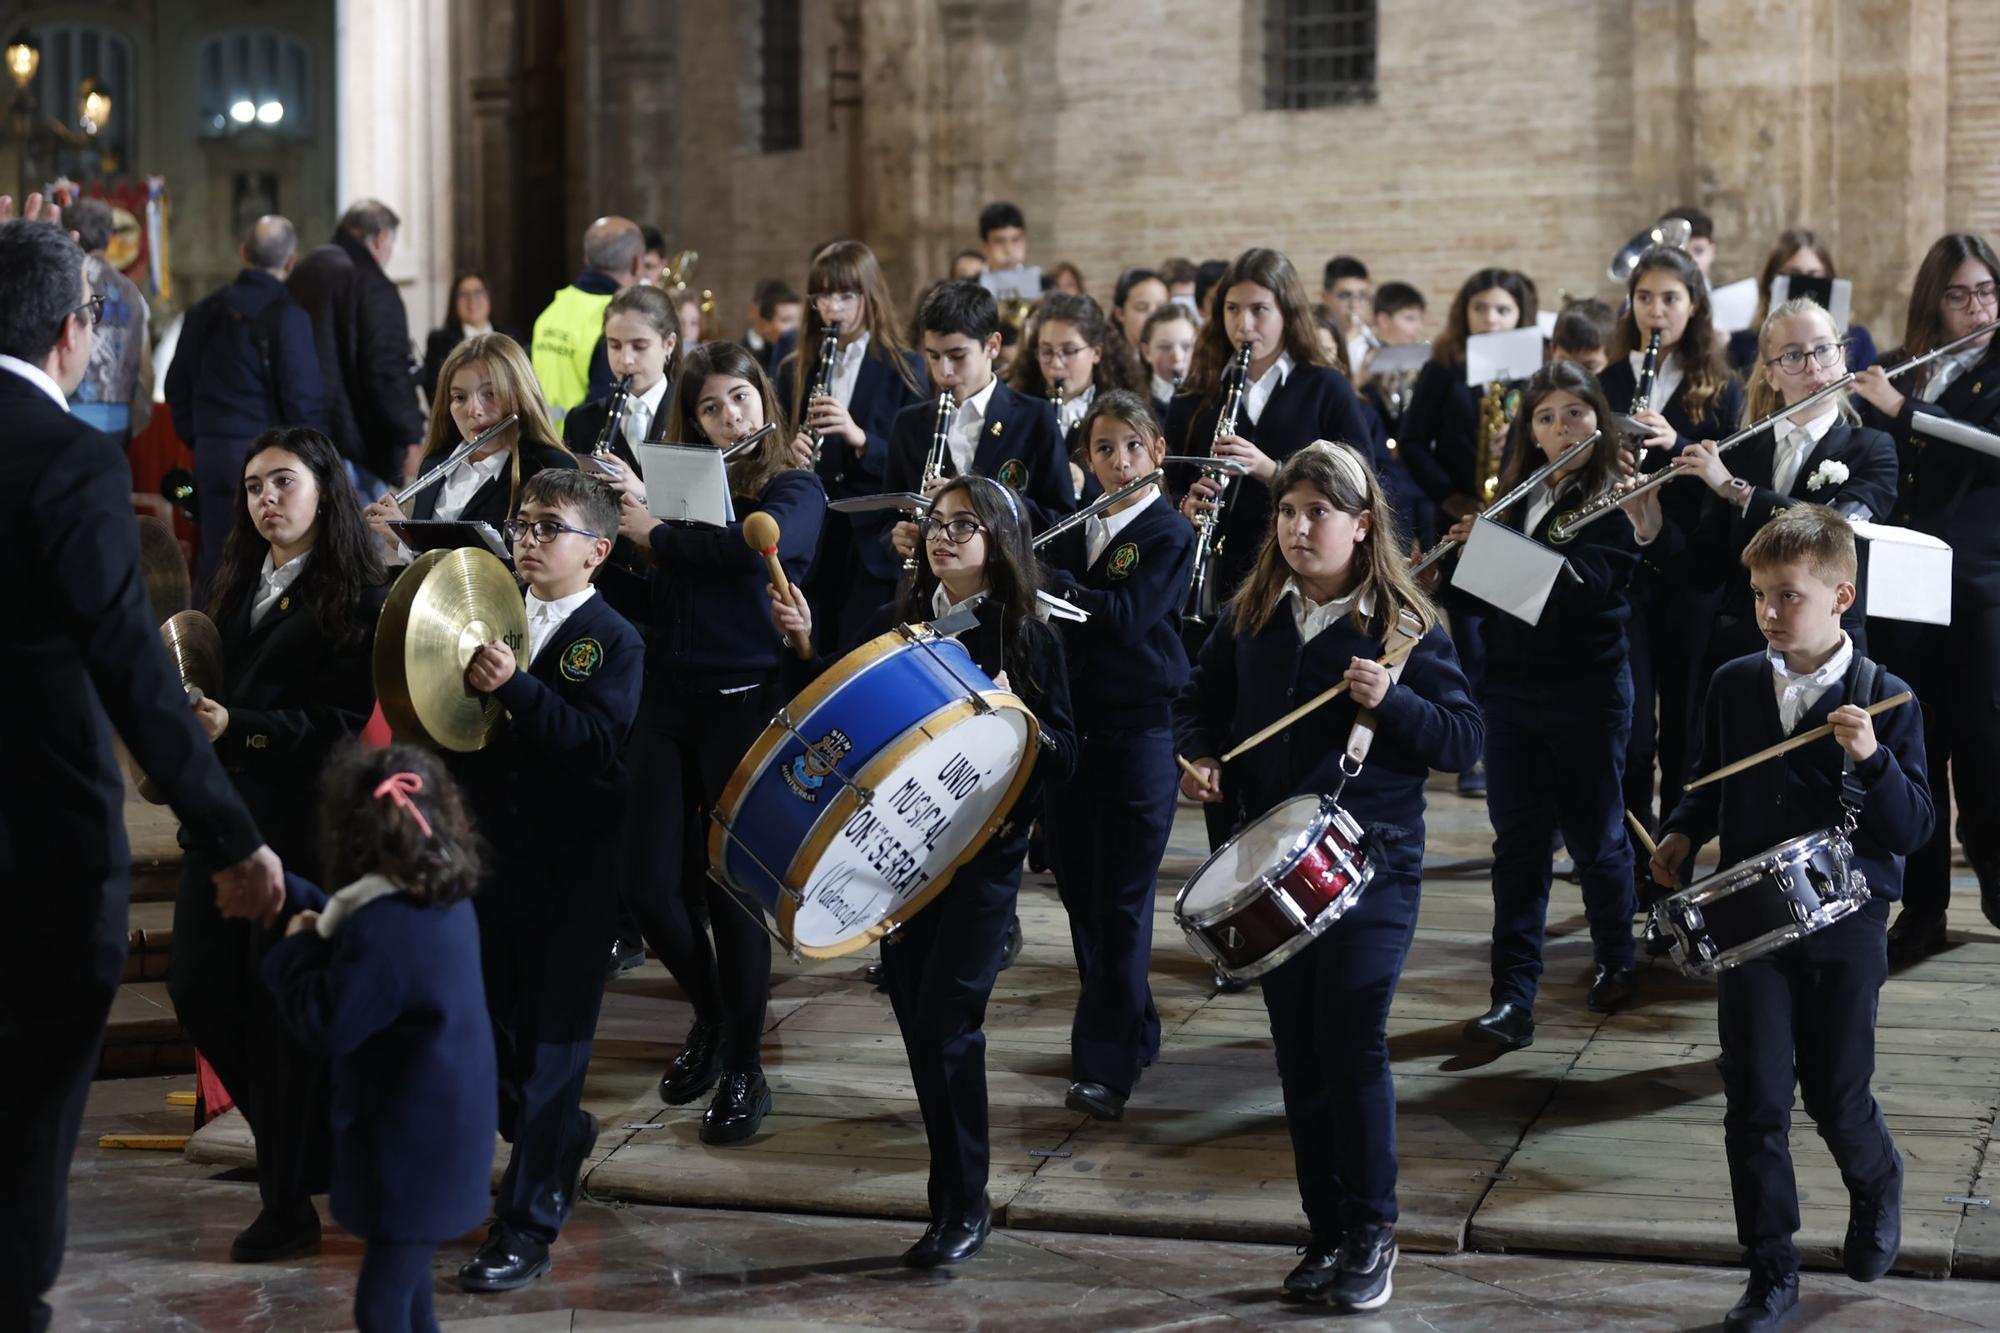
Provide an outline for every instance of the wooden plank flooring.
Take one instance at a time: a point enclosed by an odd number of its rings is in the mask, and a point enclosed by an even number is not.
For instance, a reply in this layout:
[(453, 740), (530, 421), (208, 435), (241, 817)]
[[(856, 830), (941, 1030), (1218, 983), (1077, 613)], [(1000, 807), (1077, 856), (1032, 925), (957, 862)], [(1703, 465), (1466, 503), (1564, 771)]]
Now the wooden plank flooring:
[[(1590, 944), (1574, 884), (1556, 883), (1535, 1045), (1497, 1058), (1464, 1044), (1460, 1027), (1487, 1006), (1488, 882), (1476, 863), (1490, 839), (1482, 803), (1459, 798), (1440, 782), (1432, 788), (1429, 858), (1419, 929), (1391, 1017), (1390, 1048), (1398, 1083), (1402, 1242), (1421, 1250), (1496, 1249), (1732, 1260), (1737, 1253), (1723, 1149), (1713, 990), (1658, 962), (1645, 967), (1641, 1004), (1607, 1020), (1583, 1007)], [(1171, 919), (1171, 897), (1205, 849), (1199, 816), (1183, 809), (1161, 880), (1153, 977), (1165, 1041), (1121, 1122), (1102, 1125), (1064, 1109), (1075, 973), (1063, 912), (1047, 877), (1029, 876), (1020, 902), (1027, 943), (1020, 964), (1002, 975), (987, 1016), (994, 1202), (1007, 1226), (1174, 1236), (1293, 1241), (1304, 1234), (1261, 994), (1215, 995)], [(588, 1099), (604, 1128), (587, 1182), (593, 1195), (649, 1202), (907, 1217), (924, 1215), (926, 1150), (898, 1032), (886, 1000), (859, 979), (867, 955), (830, 963), (778, 963), (763, 1053), (776, 1108), (752, 1144), (710, 1150), (695, 1135), (701, 1106), (661, 1107), (652, 1086), (691, 1018), (674, 985), (654, 962), (608, 989)], [(1961, 872), (1951, 925), (1962, 943), (1890, 981), (1883, 991), (1875, 1087), (1907, 1166), (1903, 1271), (2000, 1277), (2000, 1218), (1944, 1199), (2000, 1191), (2000, 1155), (1988, 1150), (2000, 1078), (2000, 936), (1979, 917), (1971, 878)], [(1803, 1195), (1801, 1245), (1810, 1264), (1834, 1267), (1846, 1219), (1846, 1191), (1803, 1109), (1795, 1110), (1792, 1146)], [(196, 1136), (190, 1155), (235, 1165), (248, 1157), (247, 1135), (232, 1116)]]

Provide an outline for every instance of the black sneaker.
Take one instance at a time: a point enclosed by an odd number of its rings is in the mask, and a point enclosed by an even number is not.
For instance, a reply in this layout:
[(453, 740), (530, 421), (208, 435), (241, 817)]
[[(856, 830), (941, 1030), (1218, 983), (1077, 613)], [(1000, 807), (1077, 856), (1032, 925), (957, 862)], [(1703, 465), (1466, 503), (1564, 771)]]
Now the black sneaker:
[(1298, 1249), (1304, 1257), (1284, 1280), (1283, 1293), (1287, 1299), (1316, 1302), (1324, 1301), (1338, 1274), (1336, 1259), (1338, 1248), (1336, 1241), (1316, 1239)]
[(607, 981), (614, 980), (643, 965), (647, 954), (643, 944), (614, 939), (611, 947), (606, 976)]
[(288, 1207), (262, 1208), (254, 1221), (232, 1240), (230, 1260), (237, 1263), (269, 1263), (318, 1252), (321, 1240), (321, 1223), (315, 1206), (308, 1197)]
[(1017, 914), (1010, 921), (1004, 943), (1000, 970), (1011, 968), (1017, 961), (1023, 946), (1023, 936), (1019, 918)]
[(1391, 1277), (1398, 1255), (1392, 1226), (1376, 1224), (1353, 1228), (1344, 1236), (1335, 1260), (1337, 1273), (1325, 1297), (1333, 1304), (1347, 1310), (1362, 1311), (1378, 1309), (1388, 1302), (1392, 1293)]
[(1844, 1269), (1849, 1277), (1860, 1282), (1873, 1282), (1888, 1272), (1898, 1254), (1902, 1231), (1900, 1211), (1903, 1181), (1903, 1165), (1900, 1153), (1893, 1153), (1895, 1172), (1878, 1196), (1852, 1196), (1850, 1200), (1850, 1218), (1842, 1254)]
[(1799, 1295), (1797, 1271), (1775, 1274), (1753, 1269), (1744, 1294), (1725, 1316), (1722, 1326), (1726, 1333), (1766, 1333), (1781, 1326), (1796, 1311)]
[(1905, 906), (1887, 932), (1887, 954), (1891, 964), (1910, 964), (1944, 948), (1947, 943), (1945, 913), (1920, 913)]
[(1487, 777), (1483, 762), (1476, 762), (1472, 767), (1459, 775), (1456, 786), (1457, 794), (1468, 797), (1484, 797), (1488, 791)]

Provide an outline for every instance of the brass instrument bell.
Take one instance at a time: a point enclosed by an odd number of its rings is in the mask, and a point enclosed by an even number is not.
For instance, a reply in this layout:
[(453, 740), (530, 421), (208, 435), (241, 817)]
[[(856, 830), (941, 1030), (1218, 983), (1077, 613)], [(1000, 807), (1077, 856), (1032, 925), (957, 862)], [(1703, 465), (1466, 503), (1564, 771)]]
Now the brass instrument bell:
[(473, 547), (425, 552), (393, 584), (378, 621), (374, 652), (375, 679), (382, 712), (396, 735), (455, 752), (477, 751), (489, 743), (504, 711), (494, 697), (471, 690), (464, 675), (478, 647), (495, 640), (506, 643), (525, 669), (529, 635), (524, 597), (506, 565), (489, 551)]

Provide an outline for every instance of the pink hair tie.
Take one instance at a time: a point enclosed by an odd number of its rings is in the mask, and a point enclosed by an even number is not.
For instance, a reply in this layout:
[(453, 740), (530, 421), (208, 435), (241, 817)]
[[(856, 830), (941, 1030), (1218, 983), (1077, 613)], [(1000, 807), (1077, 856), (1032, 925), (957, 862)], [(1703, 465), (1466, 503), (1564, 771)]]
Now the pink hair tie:
[(421, 775), (408, 771), (399, 771), (382, 780), (374, 790), (373, 795), (377, 800), (387, 797), (409, 814), (427, 838), (432, 836), (432, 829), (426, 817), (410, 796), (423, 792), (424, 786)]

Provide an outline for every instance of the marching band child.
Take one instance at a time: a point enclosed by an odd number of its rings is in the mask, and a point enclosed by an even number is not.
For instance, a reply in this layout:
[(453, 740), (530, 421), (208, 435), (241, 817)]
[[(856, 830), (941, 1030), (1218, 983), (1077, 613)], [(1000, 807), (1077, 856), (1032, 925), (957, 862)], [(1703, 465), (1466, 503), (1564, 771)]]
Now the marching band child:
[(1164, 422), (1172, 400), (1188, 371), (1196, 338), (1198, 320), (1183, 303), (1168, 301), (1148, 317), (1142, 329), (1138, 345), (1150, 374), (1149, 398), (1156, 420)]
[[(744, 543), (741, 521), (755, 510), (769, 513), (780, 525), (779, 553), (792, 580), (803, 581), (817, 546), (827, 498), (818, 477), (804, 467), (810, 452), (781, 428), (728, 468), (736, 519), (723, 529), (666, 523), (649, 514), (637, 479), (627, 478), (619, 528), (654, 561), (652, 621), (639, 714), (628, 758), (630, 780), (623, 863), (624, 893), (647, 941), (687, 995), (696, 1015), (683, 1046), (660, 1080), (661, 1098), (678, 1106), (717, 1089), (699, 1130), (702, 1141), (715, 1146), (754, 1137), (772, 1103), (759, 1055), (770, 978), (770, 936), (706, 876), (705, 814), (774, 709), (781, 641), (769, 633), (764, 559)], [(690, 350), (669, 406), (668, 437), (725, 448), (781, 416), (769, 381), (753, 357), (735, 344), (714, 341)]]
[(339, 889), (330, 896), (298, 876), (287, 876), (287, 933), (264, 957), (260, 975), (295, 1038), (332, 1058), (334, 1157), (331, 1208), (339, 1223), (365, 1242), (353, 1310), (361, 1333), (434, 1330), (432, 1259), (437, 1245), (463, 1234), (487, 1214), (495, 1122), (495, 1055), (482, 993), (479, 935), (469, 898), (479, 881), (483, 853), (464, 804), (437, 759), (407, 744), (371, 749), (349, 744), (325, 775), (319, 811), (320, 870)]
[[(1543, 970), (1542, 947), (1552, 875), (1551, 839), (1559, 832), (1579, 872), (1595, 967), (1586, 999), (1592, 1011), (1608, 1012), (1628, 1002), (1635, 991), (1633, 927), (1635, 871), (1623, 821), (1622, 770), (1631, 715), (1630, 675), (1626, 649), (1627, 589), (1639, 558), (1631, 527), (1616, 517), (1582, 528), (1562, 550), (1578, 578), (1559, 581), (1535, 625), (1501, 614), (1486, 618), (1487, 673), (1477, 689), (1486, 724), (1487, 805), (1494, 835), (1491, 1009), (1467, 1025), (1466, 1036), (1515, 1050), (1533, 1043), (1533, 1007)], [(1496, 487), (1503, 495), (1540, 467), (1599, 429), (1603, 438), (1510, 511), (1494, 519), (1544, 544), (1555, 517), (1610, 490), (1619, 476), (1616, 424), (1593, 376), (1572, 362), (1554, 362), (1530, 377), (1510, 432), (1508, 460)], [(1477, 520), (1468, 515), (1448, 535), (1463, 542)]]
[[(638, 632), (594, 590), (592, 579), (609, 557), (621, 507), (608, 483), (574, 469), (539, 473), (524, 485), (516, 514), (504, 529), (526, 590), (528, 641), (519, 651), (499, 640), (478, 648), (465, 673), (469, 689), (493, 697), (507, 712), (507, 724), (485, 748), (448, 758), (494, 854), (477, 900), (486, 992), (498, 1058), (502, 1134), (512, 1145), (487, 1240), (458, 1273), (468, 1291), (504, 1291), (526, 1285), (551, 1270), (549, 1251), (574, 1205), (582, 1166), (597, 1139), (598, 1123), (581, 1106), (616, 907), (617, 820), (626, 800), (623, 754), (639, 704), (645, 649)], [(594, 813), (590, 837), (575, 837), (578, 802)], [(549, 783), (564, 793), (561, 801), (546, 799)]]
[[(679, 373), (680, 347), (673, 306), (666, 293), (655, 287), (634, 284), (617, 294), (606, 307), (603, 322), (603, 345), (614, 380), (632, 379), (621, 426), (608, 445), (626, 467), (638, 468), (632, 445), (651, 440), (667, 394)], [(578, 456), (591, 452), (601, 432), (611, 403), (607, 395), (577, 406), (562, 419), (563, 445)]]
[(1719, 972), (1717, 1016), (1726, 1104), (1724, 1135), (1737, 1230), (1751, 1272), (1744, 1295), (1725, 1317), (1723, 1328), (1748, 1333), (1777, 1327), (1798, 1301), (1798, 1196), (1788, 1140), (1795, 1085), (1839, 1167), (1851, 1201), (1842, 1265), (1856, 1281), (1874, 1281), (1894, 1264), (1901, 1237), (1902, 1163), (1871, 1089), (1877, 996), (1886, 974), (1884, 926), (1891, 901), (1901, 894), (1903, 860), (1929, 837), (1934, 818), (1918, 708), (1904, 706), (1872, 718), (1864, 706), (1907, 688), (1860, 654), (1841, 628), (1841, 617), (1855, 596), (1856, 554), (1852, 527), (1827, 507), (1802, 505), (1785, 509), (1761, 527), (1743, 550), (1768, 651), (1735, 659), (1718, 670), (1706, 695), (1701, 763), (1705, 772), (1817, 725), (1831, 723), (1833, 735), (1687, 793), (1666, 821), (1650, 866), (1656, 883), (1675, 887), (1694, 850), (1719, 832), (1721, 863), (1733, 866), (1794, 837), (1851, 824), (1852, 868), (1864, 877), (1872, 899), (1863, 909), (1772, 952)]
[[(1148, 983), (1156, 880), (1176, 809), (1170, 702), (1188, 677), (1188, 661), (1180, 636), (1180, 615), (1193, 558), (1193, 528), (1153, 486), (1049, 543), (1046, 567), (1049, 586), (1091, 614), (1086, 624), (1066, 626), (1070, 688), (1081, 750), (1073, 781), (1051, 788), (1044, 815), (1057, 885), (1069, 919), (1081, 987), (1072, 1029), (1069, 1107), (1105, 1120), (1119, 1119), (1141, 1069), (1157, 1056), (1161, 1028)], [(1159, 468), (1166, 449), (1159, 427), (1139, 395), (1115, 389), (1095, 399), (1081, 426), (1094, 479), (1105, 495)]]
[(1135, 349), (1143, 346), (1143, 331), (1152, 314), (1172, 303), (1167, 285), (1160, 273), (1148, 268), (1127, 269), (1119, 278), (1114, 288), (1111, 316), (1117, 323), (1128, 345)]
[[(1311, 1243), (1283, 1286), (1290, 1298), (1330, 1301), (1346, 1309), (1377, 1309), (1389, 1300), (1397, 1251), (1395, 1096), (1386, 1038), (1387, 1014), (1415, 926), (1424, 835), (1425, 784), (1430, 771), (1469, 768), (1482, 744), (1483, 724), (1431, 602), (1411, 580), (1391, 509), (1360, 453), (1344, 445), (1316, 442), (1289, 455), (1273, 477), (1274, 515), (1253, 568), (1206, 642), (1174, 709), (1177, 744), (1201, 776), (1181, 780), (1186, 796), (1213, 803), (1234, 787), (1253, 817), (1296, 795), (1340, 790), (1340, 803), (1364, 828), (1375, 875), (1341, 921), (1262, 979)], [(1224, 769), (1216, 756), (1290, 707), (1344, 678), (1349, 691)], [(1399, 678), (1379, 663), (1385, 636), (1406, 608), (1419, 616), (1424, 633)], [(1364, 709), (1378, 734), (1365, 766), (1340, 786), (1348, 734)]]
[(1052, 292), (1043, 297), (1034, 316), (1030, 353), (1019, 360), (1008, 382), (1012, 388), (1029, 397), (1060, 398), (1057, 422), (1065, 437), (1066, 456), (1075, 454), (1080, 444), (1078, 428), (1096, 393), (1117, 389), (1138, 389), (1144, 382), (1136, 355), (1117, 324), (1108, 319), (1096, 301), (1087, 295)]
[[(930, 1268), (960, 1263), (978, 1254), (991, 1231), (991, 1210), (986, 1191), (991, 1156), (982, 1029), (987, 1001), (1005, 957), (1032, 817), (1043, 785), (1069, 782), (1077, 764), (1077, 749), (1062, 645), (1036, 611), (1036, 571), (1024, 503), (1011, 488), (981, 475), (961, 475), (943, 484), (922, 524), (926, 566), (901, 604), (884, 606), (848, 645), (860, 644), (900, 622), (926, 621), (970, 609), (980, 624), (963, 639), (980, 669), (1021, 698), (1039, 722), (1042, 743), (1033, 778), (1000, 828), (954, 875), (948, 887), (883, 941), (884, 980), (904, 1041), (930, 1147), (929, 1228), (903, 1258), (910, 1267)], [(793, 587), (788, 598), (766, 585), (779, 632), (812, 634), (809, 602)], [(829, 663), (823, 659), (805, 670), (813, 675)]]
[(1609, 305), (1592, 297), (1570, 301), (1559, 312), (1550, 341), (1550, 360), (1568, 360), (1580, 365), (1594, 377), (1603, 373), (1610, 360), (1608, 349), (1617, 317)]

